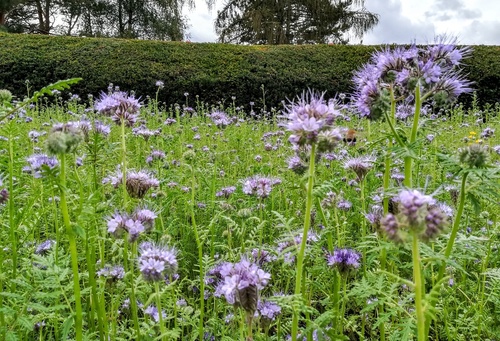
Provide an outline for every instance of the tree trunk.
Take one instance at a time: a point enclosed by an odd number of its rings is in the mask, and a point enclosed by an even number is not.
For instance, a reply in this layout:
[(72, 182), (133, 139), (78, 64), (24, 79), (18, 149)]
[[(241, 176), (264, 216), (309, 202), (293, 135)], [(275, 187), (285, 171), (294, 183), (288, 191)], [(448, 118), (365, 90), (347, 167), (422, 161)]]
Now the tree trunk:
[(5, 25), (7, 16), (7, 12), (0, 12), (0, 26), (1, 26)]

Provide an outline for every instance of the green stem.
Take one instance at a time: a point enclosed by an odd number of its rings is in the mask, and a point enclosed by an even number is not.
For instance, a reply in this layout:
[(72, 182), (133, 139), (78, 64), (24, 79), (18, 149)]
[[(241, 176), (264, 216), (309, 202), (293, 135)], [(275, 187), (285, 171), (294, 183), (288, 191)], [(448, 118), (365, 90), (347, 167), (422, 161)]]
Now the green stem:
[[(452, 250), (458, 231), (465, 204), (466, 184), (466, 180), (468, 175), (468, 171), (463, 174), (461, 185), (459, 206), (456, 214), (449, 240), (447, 244), (444, 255), (444, 256), (447, 261), (451, 254)], [(446, 266), (445, 262), (441, 267), (438, 275), (437, 282), (439, 282), (443, 278)]]
[(66, 182), (65, 165), (66, 161), (65, 154), (60, 154), (60, 202), (63, 220), (69, 240), (70, 247), (71, 261), (73, 276), (73, 282), (75, 301), (76, 315), (75, 319), (76, 339), (78, 341), (82, 341), (83, 337), (83, 325), (82, 314), (81, 297), (79, 279), (78, 258), (75, 232), (71, 226), (66, 197)]
[(166, 340), (166, 335), (165, 337), (166, 332), (165, 327), (163, 320), (162, 312), (161, 297), (159, 287), (159, 281), (155, 282), (156, 297), (157, 311), (158, 309), (161, 338), (162, 340)]
[[(313, 187), (314, 183), (315, 161), (316, 146), (314, 143), (311, 148), (309, 164), (308, 181), (306, 199), (306, 205), (304, 221), (304, 225), (301, 243), (297, 259), (296, 275), (295, 292), (294, 291), (295, 296), (302, 295), (303, 297), (302, 284), (301, 286), (302, 281), (304, 257), (308, 231), (310, 227), (310, 220), (313, 201)], [(298, 330), (299, 312), (294, 308), (292, 326), (292, 341), (296, 341), (297, 339)]]
[[(9, 163), (8, 167), (9, 173), (9, 215), (10, 237), (10, 243), (12, 247), (12, 278), (16, 280), (17, 274), (17, 240), (16, 233), (17, 227), (14, 220), (15, 210), (14, 190), (14, 186), (13, 182), (14, 174), (13, 166), (14, 164), (13, 139), (12, 134), (9, 134), (8, 145), (9, 143)], [(11, 291), (15, 292), (16, 288), (16, 281), (12, 281)]]
[(192, 178), (191, 199), (191, 220), (198, 250), (199, 273), (200, 277), (200, 318), (198, 328), (199, 340), (202, 341), (204, 334), (204, 302), (205, 304), (204, 287), (205, 283), (204, 276), (203, 253), (203, 246), (199, 235), (195, 218), (194, 208), (195, 204), (195, 177), (194, 170), (191, 165)]
[(122, 180), (123, 198), (124, 208), (128, 207), (127, 206), (128, 196), (126, 185), (127, 172), (126, 155), (126, 149), (125, 128), (125, 121), (123, 118), (121, 121), (121, 136), (122, 158), (121, 162), (122, 172)]
[[(413, 124), (411, 132), (410, 141), (411, 146), (416, 140), (419, 123), (419, 119), (421, 111), (421, 106), (422, 102), (421, 99), (420, 86), (418, 83), (415, 90), (415, 111), (413, 120)], [(413, 187), (412, 186), (412, 167), (413, 159), (409, 156), (405, 156), (404, 161), (404, 166), (405, 174), (404, 185), (409, 188)]]
[(417, 319), (417, 341), (423, 341), (427, 338), (425, 336), (426, 334), (425, 319), (423, 303), (423, 294), (424, 284), (423, 279), (421, 275), (421, 269), (418, 239), (417, 233), (413, 233), (412, 248), (413, 272), (414, 278), (415, 300), (415, 304)]

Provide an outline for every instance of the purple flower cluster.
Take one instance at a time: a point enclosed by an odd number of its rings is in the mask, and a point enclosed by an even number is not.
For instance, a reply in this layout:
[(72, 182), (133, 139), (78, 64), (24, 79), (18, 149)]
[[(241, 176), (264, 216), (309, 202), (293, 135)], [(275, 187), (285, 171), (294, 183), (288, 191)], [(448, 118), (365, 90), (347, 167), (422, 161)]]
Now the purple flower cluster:
[[(157, 307), (153, 305), (149, 305), (145, 310), (144, 308), (144, 314), (150, 316), (157, 324), (160, 320), (160, 316)], [(162, 319), (165, 319), (167, 316), (165, 312), (166, 311), (162, 311)]]
[(215, 296), (218, 297), (224, 295), (228, 303), (241, 307), (246, 311), (252, 314), (256, 311), (259, 298), (259, 290), (262, 290), (269, 282), (271, 275), (260, 268), (254, 263), (243, 257), (238, 263), (234, 263), (224, 262), (218, 265), (209, 271), (206, 278), (206, 283), (215, 287)]
[(435, 238), (448, 224), (448, 216), (443, 211), (440, 205), (431, 196), (425, 195), (416, 190), (403, 190), (395, 200), (398, 204), (398, 211), (394, 214), (390, 213), (381, 219), (380, 224), (382, 229), (386, 234), (388, 238), (396, 242), (402, 242), (406, 240), (408, 233), (415, 235), (425, 241)]
[(344, 169), (352, 170), (356, 175), (359, 181), (362, 181), (366, 175), (373, 167), (376, 158), (370, 155), (368, 156), (362, 156), (348, 159), (344, 163)]
[(281, 312), (281, 307), (275, 303), (270, 301), (264, 300), (265, 301), (260, 300), (257, 305), (257, 310), (262, 319), (266, 320), (268, 322), (273, 321)]
[(115, 265), (117, 266), (111, 266), (107, 265), (98, 271), (97, 270), (97, 275), (105, 278), (110, 282), (115, 282), (119, 280), (124, 278), (125, 274), (124, 268), (121, 266)]
[(115, 123), (120, 124), (123, 120), (126, 126), (132, 127), (138, 119), (138, 113), (141, 106), (138, 99), (136, 99), (134, 95), (129, 96), (128, 92), (115, 91), (109, 94), (101, 93), (101, 97), (95, 102), (95, 109), (100, 113), (111, 116)]
[(328, 265), (333, 267), (337, 269), (342, 274), (347, 274), (359, 268), (360, 266), (361, 254), (352, 249), (346, 248), (341, 248), (334, 250), (334, 252), (326, 256)]
[[(137, 171), (131, 170), (126, 173), (126, 188), (129, 195), (133, 198), (143, 198), (147, 192), (151, 188), (157, 188), (159, 185), (159, 181), (151, 175), (148, 171), (143, 170)], [(122, 173), (119, 167), (118, 167), (114, 174), (104, 178), (102, 182), (104, 184), (110, 183), (113, 187), (118, 188), (122, 182)]]
[(153, 150), (150, 154), (146, 159), (146, 162), (149, 164), (156, 160), (163, 160), (166, 156), (166, 155), (163, 151), (159, 150)]
[(30, 173), (36, 178), (40, 178), (42, 176), (42, 172), (45, 168), (49, 169), (53, 169), (58, 166), (58, 160), (54, 157), (50, 157), (45, 154), (33, 154), (26, 159), (29, 165), (22, 168), (23, 172)]
[(38, 245), (35, 250), (34, 253), (38, 255), (44, 255), (48, 253), (52, 247), (56, 245), (56, 241), (51, 239), (48, 239)]
[(140, 245), (140, 255), (138, 259), (139, 269), (143, 277), (147, 281), (157, 281), (164, 280), (166, 276), (173, 275), (176, 271), (178, 266), (175, 249), (146, 242)]
[(258, 175), (248, 178), (243, 181), (243, 192), (248, 195), (254, 195), (260, 198), (265, 198), (269, 196), (271, 192), (273, 186), (282, 183), (280, 179), (265, 177)]
[(148, 139), (152, 136), (156, 136), (160, 134), (161, 132), (161, 130), (159, 129), (155, 130), (151, 130), (146, 127), (147, 126), (142, 125), (140, 126), (132, 129), (132, 131), (133, 135), (138, 136), (140, 136), (144, 138), (144, 140), (148, 141)]
[(217, 127), (223, 128), (224, 127), (231, 124), (232, 122), (231, 118), (224, 112), (222, 111), (217, 110), (207, 115)]
[(228, 186), (230, 187), (225, 187), (220, 190), (221, 191), (216, 192), (216, 197), (220, 197), (229, 198), (229, 197), (236, 189), (236, 187), (234, 186)]
[[(301, 246), (302, 238), (302, 233), (297, 233), (297, 234), (278, 243), (277, 249), (277, 253), (283, 256), (284, 263), (289, 264), (294, 263), (295, 259), (295, 254), (297, 249), (300, 244)], [(309, 230), (307, 234), (306, 243), (311, 244), (316, 242), (320, 239), (317, 233), (313, 230)]]
[(422, 47), (414, 45), (407, 47), (386, 48), (373, 54), (370, 62), (364, 65), (354, 76), (354, 81), (356, 89), (353, 97), (354, 101), (354, 106), (359, 112), (361, 116), (377, 119), (389, 108), (390, 99), (388, 90), (391, 85), (394, 90), (395, 98), (404, 98), (406, 107), (399, 110), (408, 111), (408, 105), (413, 113), (414, 100), (412, 96), (418, 83), (421, 88), (422, 98), (429, 99), (435, 106), (441, 106), (454, 100), (462, 93), (468, 93), (472, 91), (470, 82), (460, 75), (460, 67), (462, 59), (469, 56), (471, 52), (470, 48), (464, 47), (460, 48), (456, 46), (454, 40), (447, 42), (446, 37), (439, 37), (435, 44)]
[(141, 208), (143, 209), (138, 209), (131, 215), (123, 213), (115, 212), (111, 217), (107, 219), (107, 231), (117, 238), (119, 238), (125, 233), (129, 233), (129, 240), (132, 242), (136, 241), (141, 233), (151, 231), (154, 225), (154, 220), (158, 217), (152, 210)]
[(289, 139), (290, 142), (299, 146), (306, 145), (311, 145), (318, 142), (320, 133), (325, 136), (324, 141), (328, 140), (334, 146), (341, 138), (340, 130), (336, 129), (332, 130), (332, 126), (336, 118), (342, 115), (336, 107), (337, 105), (335, 101), (326, 102), (324, 99), (324, 93), (320, 94), (313, 91), (304, 92), (298, 99), (296, 103), (291, 103), (287, 108), (287, 112), (286, 116), (288, 120), (286, 127), (292, 134)]

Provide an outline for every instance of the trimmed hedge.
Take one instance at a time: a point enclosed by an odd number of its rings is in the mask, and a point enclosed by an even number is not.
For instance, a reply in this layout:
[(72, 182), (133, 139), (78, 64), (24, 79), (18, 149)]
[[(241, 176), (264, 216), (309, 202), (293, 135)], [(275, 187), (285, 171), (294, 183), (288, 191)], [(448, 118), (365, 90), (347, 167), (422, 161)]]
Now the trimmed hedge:
[[(294, 97), (307, 88), (326, 90), (329, 96), (342, 92), (349, 93), (352, 89), (352, 73), (369, 59), (370, 55), (378, 46), (345, 45), (257, 46), (247, 46), (207, 43), (193, 43), (73, 37), (54, 37), (38, 35), (15, 35), (0, 33), (0, 88), (7, 88), (20, 97), (26, 94), (25, 80), (29, 79), (32, 89), (38, 89), (57, 80), (81, 76), (83, 80), (71, 90), (84, 96), (90, 93), (96, 95), (107, 88), (109, 82), (119, 86), (123, 90), (135, 90), (138, 96), (154, 95), (156, 91), (155, 82), (162, 79), (166, 86), (160, 93), (160, 100), (170, 103), (181, 103), (185, 101), (184, 93), (189, 92), (192, 104), (195, 95), (205, 102), (214, 103), (221, 100), (231, 101), (231, 97), (235, 95), (237, 104), (247, 106), (253, 100), (258, 107), (262, 105), (262, 84), (266, 93), (266, 105), (275, 106), (285, 99)], [(469, 79), (475, 82), (480, 103), (495, 103), (499, 98), (500, 76), (500, 46), (475, 46), (472, 58), (466, 60)]]

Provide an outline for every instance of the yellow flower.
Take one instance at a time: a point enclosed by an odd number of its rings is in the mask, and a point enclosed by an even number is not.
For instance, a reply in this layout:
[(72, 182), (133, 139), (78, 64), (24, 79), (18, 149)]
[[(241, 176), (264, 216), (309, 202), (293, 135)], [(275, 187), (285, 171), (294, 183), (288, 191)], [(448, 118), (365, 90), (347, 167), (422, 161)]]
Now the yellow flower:
[(476, 135), (477, 133), (473, 131), (469, 132), (470, 135)]

